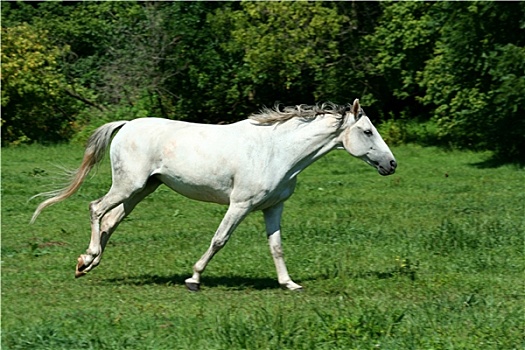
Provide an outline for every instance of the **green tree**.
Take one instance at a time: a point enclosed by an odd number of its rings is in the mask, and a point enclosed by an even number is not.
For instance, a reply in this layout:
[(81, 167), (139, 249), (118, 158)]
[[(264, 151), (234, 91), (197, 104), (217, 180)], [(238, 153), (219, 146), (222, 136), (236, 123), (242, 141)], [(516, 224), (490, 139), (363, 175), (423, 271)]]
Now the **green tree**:
[(382, 12), (382, 2), (348, 2), (342, 1), (330, 3), (338, 15), (343, 18), (341, 29), (336, 38), (339, 58), (330, 64), (330, 68), (323, 73), (323, 83), (318, 87), (323, 90), (319, 95), (322, 100), (327, 100), (342, 104), (350, 102), (359, 97), (366, 106), (367, 113), (377, 122), (379, 118), (388, 114), (383, 112), (384, 100), (379, 92), (383, 89), (384, 84), (380, 77), (373, 75), (376, 64), (373, 60), (376, 54), (376, 49), (368, 39), (368, 35), (374, 32)]
[(494, 150), (498, 156), (512, 158), (525, 157), (525, 75), (525, 4), (520, 2), (514, 3), (481, 2), (465, 3), (444, 3), (434, 5), (439, 7), (439, 21), (442, 25), (439, 38), (435, 44), (432, 58), (427, 61), (423, 71), (419, 73), (419, 83), (426, 93), (420, 99), (422, 103), (436, 107), (433, 116), (438, 124), (440, 137), (461, 147), (480, 148)]
[(98, 100), (102, 104), (105, 98), (94, 92), (102, 85), (101, 67), (110, 60), (107, 52), (120, 16), (118, 12), (133, 4), (108, 2), (77, 2), (73, 3), (50, 1), (34, 3), (21, 2), (11, 3), (4, 3), (2, 7), (2, 27), (10, 27), (26, 23), (37, 29), (47, 33), (47, 40), (53, 45), (59, 47), (69, 47), (69, 51), (59, 63), (61, 70), (72, 87), (79, 85), (91, 90), (86, 98)]
[(357, 97), (363, 99), (371, 116), (378, 116), (399, 135), (407, 134), (403, 124), (425, 122), (435, 125), (440, 142), (456, 146), (494, 150), (497, 154), (517, 158), (525, 153), (525, 100), (525, 7), (524, 3), (471, 2), (102, 2), (9, 2), (2, 5), (2, 143), (65, 140), (85, 125), (92, 127), (109, 120), (145, 116), (157, 116), (203, 122), (235, 121), (264, 105), (327, 102), (346, 103)]
[(494, 150), (498, 156), (506, 155), (512, 158), (522, 157), (525, 150), (524, 100), (525, 59), (524, 52), (525, 36), (524, 3), (466, 2), (397, 2), (383, 4), (384, 10), (374, 33), (365, 37), (375, 52), (368, 79), (379, 79), (373, 85), (380, 88), (376, 91), (377, 100), (383, 103), (383, 109), (393, 116), (416, 121), (431, 120), (436, 126), (436, 137), (444, 144), (470, 148)]
[(75, 127), (73, 115), (79, 108), (79, 102), (72, 99), (64, 92), (68, 87), (64, 74), (60, 71), (60, 62), (62, 58), (69, 50), (68, 46), (59, 47), (52, 44), (48, 37), (48, 33), (26, 24), (22, 24), (7, 28), (2, 28), (2, 50), (1, 54), (2, 68), (2, 144), (36, 141), (59, 141), (68, 139), (74, 131)]
[(435, 41), (439, 34), (440, 25), (436, 20), (434, 14), (435, 10), (433, 2), (389, 2), (382, 3), (383, 9), (379, 22), (373, 33), (364, 37), (364, 41), (370, 45), (373, 51), (372, 64), (368, 66), (367, 78), (372, 81), (375, 96), (385, 113), (390, 114), (396, 118), (403, 117), (413, 118), (417, 116), (425, 118), (425, 112), (416, 98), (424, 96), (424, 91), (418, 83), (417, 76), (424, 69), (425, 63), (431, 56)]
[(241, 2), (239, 9), (221, 8), (209, 19), (215, 32), (230, 39), (222, 44), (223, 50), (238, 59), (230, 72), (230, 86), (227, 90), (227, 101), (236, 102), (244, 100), (247, 105), (273, 104), (277, 100), (284, 103), (300, 103), (313, 102), (321, 97), (324, 91), (325, 76), (340, 56), (337, 37), (348, 17), (338, 15), (334, 8), (319, 2)]

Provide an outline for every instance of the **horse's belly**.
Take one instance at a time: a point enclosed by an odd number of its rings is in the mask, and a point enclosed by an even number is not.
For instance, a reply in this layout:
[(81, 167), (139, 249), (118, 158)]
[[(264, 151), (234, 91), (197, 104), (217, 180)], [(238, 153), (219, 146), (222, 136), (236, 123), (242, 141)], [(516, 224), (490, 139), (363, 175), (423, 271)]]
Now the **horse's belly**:
[(198, 184), (187, 181), (183, 181), (182, 179), (174, 177), (170, 177), (162, 175), (158, 175), (158, 177), (163, 183), (176, 192), (188, 198), (201, 201), (210, 202), (221, 204), (230, 204), (230, 195), (231, 191), (223, 184), (222, 185), (218, 184)]

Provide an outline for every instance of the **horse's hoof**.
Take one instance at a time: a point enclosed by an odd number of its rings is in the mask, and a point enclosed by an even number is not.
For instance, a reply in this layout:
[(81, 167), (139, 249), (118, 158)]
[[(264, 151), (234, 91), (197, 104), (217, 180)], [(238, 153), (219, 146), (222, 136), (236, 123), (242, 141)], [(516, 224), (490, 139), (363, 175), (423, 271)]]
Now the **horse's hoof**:
[(185, 284), (188, 290), (192, 292), (196, 292), (200, 291), (200, 284), (198, 283), (190, 282), (186, 282)]
[(296, 292), (302, 292), (304, 291), (303, 287), (293, 282), (289, 283), (281, 284), (280, 285), (282, 289), (291, 291)]
[(86, 275), (86, 272), (76, 270), (75, 273), (75, 278), (78, 278), (83, 276)]
[(78, 278), (84, 276), (87, 272), (85, 271), (86, 267), (84, 264), (84, 261), (81, 255), (78, 259), (78, 263), (77, 264), (75, 274), (75, 278)]

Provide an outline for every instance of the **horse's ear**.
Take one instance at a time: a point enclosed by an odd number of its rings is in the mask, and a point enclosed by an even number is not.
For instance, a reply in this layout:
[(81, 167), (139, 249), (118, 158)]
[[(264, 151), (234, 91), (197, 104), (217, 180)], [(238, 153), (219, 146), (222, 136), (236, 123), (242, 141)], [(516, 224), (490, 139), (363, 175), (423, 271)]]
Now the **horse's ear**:
[(356, 119), (357, 120), (359, 115), (360, 107), (359, 100), (357, 99), (355, 99), (353, 103), (352, 109), (352, 113)]

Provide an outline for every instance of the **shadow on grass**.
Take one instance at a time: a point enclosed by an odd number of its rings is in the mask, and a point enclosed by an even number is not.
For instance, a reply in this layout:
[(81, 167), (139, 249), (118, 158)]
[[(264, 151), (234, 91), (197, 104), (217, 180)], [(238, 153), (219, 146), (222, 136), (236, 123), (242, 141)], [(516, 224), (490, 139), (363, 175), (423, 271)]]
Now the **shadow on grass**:
[(525, 168), (525, 161), (523, 160), (518, 160), (514, 159), (512, 160), (504, 159), (496, 157), (493, 157), (486, 160), (479, 162), (471, 163), (470, 165), (479, 169), (487, 169), (498, 168), (503, 166), (510, 165), (514, 166), (520, 169)]
[[(217, 277), (215, 276), (203, 276), (201, 285), (206, 288), (211, 287), (225, 287), (235, 289), (254, 289), (258, 290), (275, 289), (279, 289), (280, 287), (276, 279), (260, 277), (226, 276)], [(104, 282), (109, 284), (132, 285), (140, 286), (145, 285), (185, 285), (185, 279), (191, 276), (187, 275), (182, 275), (177, 274), (169, 276), (147, 275), (124, 277), (105, 279)]]
[(499, 153), (494, 153), (488, 158), (482, 161), (469, 164), (474, 167), (481, 169), (486, 169), (497, 168), (508, 165), (511, 165), (521, 169), (525, 167), (525, 158), (522, 156), (511, 156)]
[[(276, 278), (256, 277), (234, 276), (203, 276), (201, 286), (205, 288), (224, 287), (236, 290), (252, 289), (259, 290), (281, 289)], [(121, 285), (132, 285), (136, 286), (151, 285), (166, 285), (164, 286), (176, 285), (185, 286), (185, 280), (189, 275), (174, 274), (168, 276), (150, 275), (129, 276), (103, 279), (103, 283)], [(412, 280), (415, 280), (416, 271), (410, 268), (396, 269), (388, 271), (364, 271), (346, 274), (346, 277), (352, 279), (366, 279), (370, 278), (381, 279), (389, 279), (401, 276), (405, 276)], [(323, 274), (304, 279), (296, 282), (315, 281), (329, 280), (337, 277), (330, 274)]]

